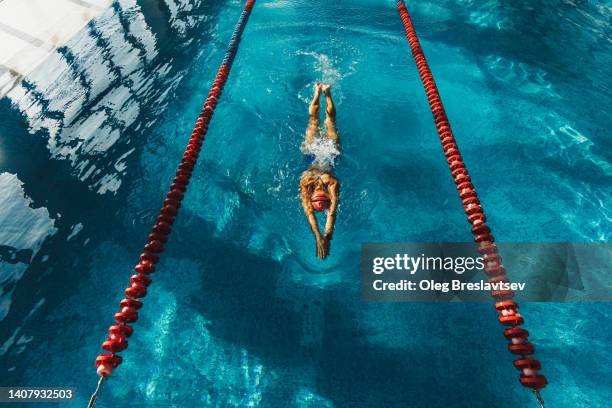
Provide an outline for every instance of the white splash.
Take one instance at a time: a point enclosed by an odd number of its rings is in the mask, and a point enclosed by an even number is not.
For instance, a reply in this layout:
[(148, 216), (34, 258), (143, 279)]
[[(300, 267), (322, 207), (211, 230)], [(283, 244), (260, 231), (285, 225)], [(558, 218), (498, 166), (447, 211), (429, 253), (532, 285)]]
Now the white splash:
[(334, 167), (335, 158), (341, 154), (336, 143), (332, 140), (326, 137), (318, 136), (311, 144), (302, 144), (301, 149), (302, 153), (314, 156), (313, 163), (314, 164), (330, 167)]

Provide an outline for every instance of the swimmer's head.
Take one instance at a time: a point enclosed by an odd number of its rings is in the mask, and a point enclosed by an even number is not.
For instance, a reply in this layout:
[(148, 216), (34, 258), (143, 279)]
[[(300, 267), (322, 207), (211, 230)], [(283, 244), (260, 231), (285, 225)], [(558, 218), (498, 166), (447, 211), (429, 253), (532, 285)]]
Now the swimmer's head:
[(331, 203), (331, 200), (328, 194), (322, 191), (316, 191), (311, 197), (311, 204), (314, 210), (318, 211), (322, 211), (328, 209)]

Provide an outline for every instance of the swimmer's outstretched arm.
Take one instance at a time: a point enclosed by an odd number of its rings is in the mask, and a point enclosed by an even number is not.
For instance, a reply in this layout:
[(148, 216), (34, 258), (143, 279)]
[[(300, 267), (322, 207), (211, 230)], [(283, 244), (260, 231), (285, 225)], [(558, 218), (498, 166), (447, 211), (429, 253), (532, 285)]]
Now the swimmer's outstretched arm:
[(300, 189), (301, 198), (303, 209), (316, 241), (316, 254), (320, 259), (324, 259), (327, 255), (325, 248), (325, 243), (326, 241), (323, 236), (320, 232), (315, 214), (311, 204), (309, 191), (307, 185), (301, 184)]
[(301, 199), (304, 212), (307, 218), (312, 231), (315, 236), (321, 235), (318, 226), (316, 218), (314, 214), (314, 210), (312, 207), (307, 189), (308, 188), (301, 187)]
[[(330, 207), (327, 213), (326, 225), (325, 226), (324, 237), (327, 242), (332, 239), (333, 232), (335, 224), (336, 216), (336, 211), (338, 206), (339, 190), (340, 185), (338, 181), (335, 177), (331, 177), (327, 184), (331, 202)], [(328, 253), (329, 251), (329, 241), (328, 243)]]

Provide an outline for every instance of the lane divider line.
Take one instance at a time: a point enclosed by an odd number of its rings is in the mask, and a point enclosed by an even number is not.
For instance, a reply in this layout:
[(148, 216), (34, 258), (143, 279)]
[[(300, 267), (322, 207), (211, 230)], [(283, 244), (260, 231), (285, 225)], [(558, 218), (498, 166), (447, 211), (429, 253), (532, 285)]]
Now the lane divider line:
[(239, 46), (240, 40), (255, 2), (255, 0), (247, 0), (234, 30), (225, 55), (194, 128), (183, 156), (162, 206), (137, 265), (134, 269), (136, 273), (130, 279), (130, 285), (125, 290), (126, 297), (119, 302), (119, 311), (113, 316), (117, 324), (110, 325), (108, 339), (102, 343), (102, 349), (109, 352), (98, 355), (95, 361), (99, 378), (98, 385), (90, 400), (88, 407), (93, 407), (97, 399), (101, 383), (122, 363), (123, 359), (118, 353), (128, 348), (127, 338), (133, 334), (133, 328), (129, 324), (138, 321), (138, 311), (143, 305), (140, 299), (146, 296), (148, 288), (152, 280), (150, 275), (154, 272), (170, 233), (200, 153), (202, 145), (217, 104), (227, 80)]
[[(483, 255), (489, 283), (509, 282), (490, 228), (486, 223), (485, 213), (469, 174), (452, 131), (437, 87), (406, 6), (403, 0), (398, 0), (397, 7), (404, 26), (409, 45), (421, 79), (430, 107), (441, 143), (447, 161), (468, 221), (472, 226), (471, 231), (477, 244), (479, 253)], [(544, 403), (539, 391), (547, 385), (547, 378), (538, 372), (542, 366), (536, 358), (528, 357), (536, 352), (533, 344), (528, 341), (529, 331), (518, 327), (524, 323), (522, 315), (518, 311), (518, 304), (511, 300), (515, 294), (510, 290), (494, 290), (491, 294), (496, 301), (495, 307), (499, 314), (498, 318), (501, 324), (508, 327), (503, 334), (509, 342), (508, 350), (519, 357), (513, 364), (521, 372), (519, 380), (522, 385), (533, 390), (541, 407)]]

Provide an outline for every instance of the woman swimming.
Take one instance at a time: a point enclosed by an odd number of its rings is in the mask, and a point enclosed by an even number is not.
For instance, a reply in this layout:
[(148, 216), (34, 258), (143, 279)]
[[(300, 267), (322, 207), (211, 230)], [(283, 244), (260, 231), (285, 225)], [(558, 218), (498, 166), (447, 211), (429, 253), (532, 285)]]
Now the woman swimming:
[[(330, 243), (332, 238), (338, 204), (339, 188), (339, 183), (332, 171), (335, 157), (340, 154), (340, 144), (335, 122), (335, 109), (331, 94), (330, 85), (316, 83), (314, 87), (314, 95), (309, 108), (309, 121), (304, 142), (301, 149), (304, 154), (314, 159), (307, 170), (302, 174), (300, 182), (300, 190), (302, 205), (312, 231), (316, 240), (316, 254), (320, 259), (324, 259), (329, 255)], [(326, 131), (324, 135), (319, 134), (319, 114), (320, 106), (319, 101), (321, 93), (325, 94), (326, 104), (326, 116), (325, 123)], [(314, 212), (326, 210), (327, 216), (324, 232), (320, 232)]]

